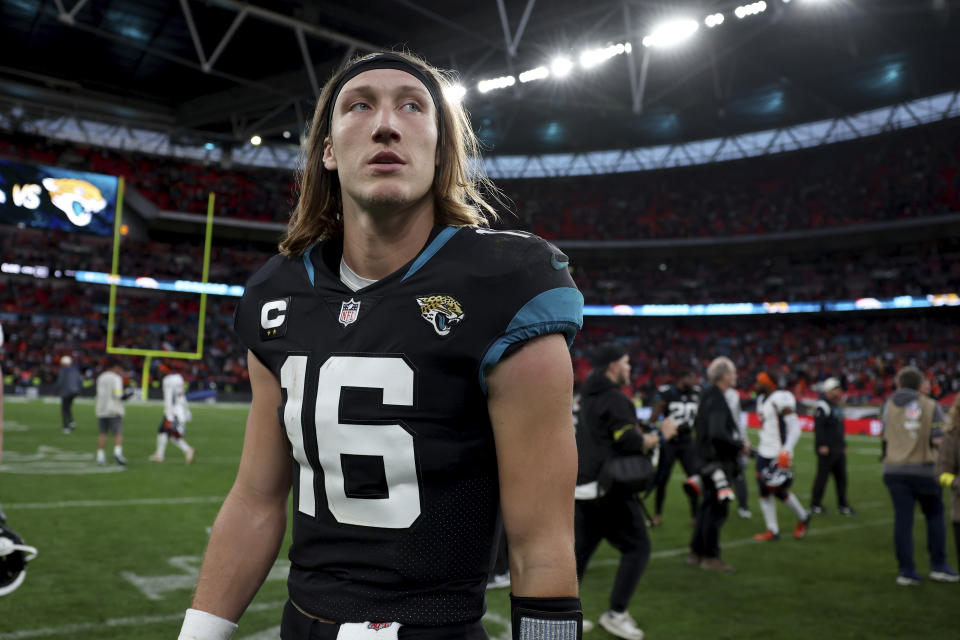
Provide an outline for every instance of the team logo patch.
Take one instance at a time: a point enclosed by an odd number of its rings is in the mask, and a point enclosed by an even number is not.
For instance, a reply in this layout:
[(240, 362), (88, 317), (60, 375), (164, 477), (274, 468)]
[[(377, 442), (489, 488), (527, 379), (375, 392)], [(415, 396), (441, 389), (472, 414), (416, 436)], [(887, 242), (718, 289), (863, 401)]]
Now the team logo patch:
[(378, 631), (380, 630), (389, 628), (393, 623), (385, 622), (368, 622), (368, 628)]
[(909, 403), (905, 408), (905, 415), (907, 420), (913, 420), (915, 421), (920, 419), (922, 414), (922, 409), (919, 403), (914, 401)]
[(351, 300), (342, 302), (339, 317), (339, 322), (345, 327), (356, 321), (359, 314), (361, 303), (360, 301)]
[(285, 335), (287, 328), (287, 316), (289, 312), (291, 297), (283, 297), (285, 298), (274, 299), (261, 303), (260, 322), (260, 338), (264, 341), (280, 338)]
[(436, 294), (416, 298), (421, 315), (434, 329), (439, 336), (447, 336), (455, 325), (459, 323), (464, 319), (465, 315), (459, 302), (449, 295)]

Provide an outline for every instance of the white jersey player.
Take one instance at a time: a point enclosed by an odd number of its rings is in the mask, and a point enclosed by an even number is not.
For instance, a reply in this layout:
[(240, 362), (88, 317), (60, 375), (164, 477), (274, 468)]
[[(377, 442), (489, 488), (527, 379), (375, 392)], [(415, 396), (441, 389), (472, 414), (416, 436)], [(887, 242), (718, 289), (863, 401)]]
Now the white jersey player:
[(185, 395), (186, 384), (183, 377), (178, 373), (166, 373), (170, 371), (165, 365), (161, 365), (160, 371), (167, 374), (162, 379), (162, 386), (164, 402), (164, 417), (158, 429), (156, 453), (150, 456), (150, 461), (163, 462), (167, 445), (170, 440), (180, 449), (184, 452), (186, 464), (191, 464), (195, 455), (195, 451), (184, 439), (186, 425), (192, 418)]
[(756, 466), (760, 495), (760, 504), (766, 527), (765, 531), (754, 536), (758, 540), (775, 540), (780, 537), (774, 495), (784, 502), (797, 517), (798, 522), (794, 530), (794, 537), (799, 539), (806, 535), (811, 516), (793, 493), (789, 491), (793, 478), (791, 468), (794, 449), (799, 439), (801, 431), (796, 412), (796, 399), (790, 391), (779, 389), (767, 372), (761, 372), (756, 379), (758, 392), (757, 411), (762, 422)]

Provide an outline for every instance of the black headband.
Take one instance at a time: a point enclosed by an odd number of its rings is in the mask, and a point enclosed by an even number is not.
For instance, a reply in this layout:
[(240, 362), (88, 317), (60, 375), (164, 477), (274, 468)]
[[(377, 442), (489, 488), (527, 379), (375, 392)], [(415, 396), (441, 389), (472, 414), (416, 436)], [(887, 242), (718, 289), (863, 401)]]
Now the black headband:
[(377, 69), (394, 69), (403, 71), (420, 80), (430, 94), (437, 113), (438, 126), (442, 123), (441, 108), (443, 103), (436, 82), (426, 74), (418, 67), (402, 56), (388, 52), (378, 52), (369, 54), (360, 59), (345, 71), (335, 85), (326, 108), (327, 116), (327, 130), (329, 131), (332, 115), (332, 111), (339, 93), (347, 82), (358, 75), (364, 72)]

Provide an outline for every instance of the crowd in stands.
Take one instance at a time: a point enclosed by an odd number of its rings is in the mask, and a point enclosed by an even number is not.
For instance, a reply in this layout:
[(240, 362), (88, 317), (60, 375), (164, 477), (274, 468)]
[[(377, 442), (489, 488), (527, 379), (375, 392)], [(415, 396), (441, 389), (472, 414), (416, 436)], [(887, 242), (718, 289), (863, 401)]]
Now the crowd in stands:
[(852, 300), (866, 297), (889, 298), (906, 295), (922, 297), (928, 294), (955, 292), (960, 284), (960, 240), (943, 239), (937, 242), (875, 246), (868, 251), (846, 250), (792, 253), (784, 250), (774, 255), (738, 256), (734, 253), (715, 258), (691, 256), (670, 260), (630, 259), (610, 259), (582, 266), (572, 260), (574, 278), (589, 304), (699, 304), (717, 302), (734, 302)]
[[(20, 276), (0, 277), (0, 317), (5, 337), (2, 354), (5, 385), (22, 388), (49, 386), (56, 380), (59, 360), (64, 354), (72, 356), (89, 382), (105, 368), (109, 301), (109, 287), (97, 285), (83, 285), (69, 281), (42, 281)], [(199, 295), (118, 289), (114, 339), (114, 347), (190, 352), (196, 351), (199, 303)], [(232, 332), (232, 317), (236, 299), (208, 296), (203, 357), (197, 360), (164, 360), (174, 369), (183, 373), (195, 389), (231, 389), (244, 386), (246, 380), (245, 355)], [(120, 356), (124, 369), (138, 383), (144, 359), (138, 356)]]
[[(960, 130), (947, 122), (800, 152), (698, 167), (620, 175), (499, 182), (518, 212), (504, 217), (503, 226), (529, 229), (551, 239), (598, 240), (706, 237), (772, 233), (960, 212)], [(881, 316), (635, 321), (628, 325), (590, 318), (573, 351), (579, 380), (586, 376), (590, 348), (612, 337), (627, 342), (636, 365), (636, 391), (646, 396), (683, 364), (701, 366), (714, 355), (729, 354), (745, 372), (769, 366), (802, 392), (828, 375), (842, 375), (852, 399), (875, 402), (890, 390), (893, 371), (906, 362), (922, 366), (934, 380), (938, 398), (958, 391), (960, 380), (960, 337), (956, 324), (939, 315)], [(960, 278), (960, 241), (952, 239), (903, 246), (891, 240), (868, 251), (771, 250), (754, 259), (728, 254), (716, 259), (694, 255), (665, 259), (646, 258), (641, 252), (588, 258), (581, 265), (573, 250), (573, 275), (588, 304), (612, 304), (797, 301), (914, 295), (955, 291)], [(0, 155), (30, 162), (121, 175), (160, 208), (203, 214), (208, 191), (218, 193), (217, 216), (284, 222), (296, 196), (293, 172), (196, 164), (144, 154), (122, 153), (23, 136), (0, 139)], [(71, 354), (91, 380), (105, 360), (108, 289), (53, 276), (47, 280), (0, 274), (0, 318), (8, 340), (3, 352), (4, 374), (18, 385), (48, 384), (54, 380), (60, 355)], [(121, 289), (115, 345), (193, 352), (196, 345), (197, 297)], [(71, 270), (111, 271), (112, 238), (0, 226), (0, 248), (4, 262), (48, 266), (51, 276)], [(195, 387), (237, 388), (245, 385), (245, 356), (231, 332), (234, 298), (209, 297), (204, 359), (175, 363)], [(145, 242), (124, 237), (118, 270), (122, 275), (199, 280), (202, 266), (200, 243)], [(209, 280), (240, 285), (276, 250), (272, 246), (219, 242), (212, 249)], [(142, 361), (134, 356), (125, 361), (131, 374), (138, 372)]]
[[(955, 292), (960, 281), (960, 240), (947, 238), (935, 242), (876, 246), (867, 251), (837, 251), (789, 253), (738, 258), (735, 254), (717, 258), (691, 257), (664, 261), (645, 259), (643, 254), (619, 257), (615, 254), (598, 262), (595, 258), (581, 266), (574, 252), (572, 273), (588, 304), (679, 304), (684, 303), (843, 300), (866, 297), (887, 298), (904, 295), (923, 296), (932, 293)], [(57, 232), (0, 227), (0, 247), (5, 261), (28, 265), (45, 265), (52, 271), (81, 270), (111, 272), (112, 239)], [(159, 279), (201, 280), (203, 251), (198, 242), (143, 242), (125, 238), (121, 246), (119, 274), (130, 276), (146, 275)], [(209, 281), (240, 285), (275, 252), (275, 247), (217, 243), (212, 246)]]
[[(503, 225), (524, 228), (550, 239), (608, 240), (713, 237), (813, 229), (960, 212), (960, 130), (951, 122), (904, 130), (870, 138), (746, 160), (666, 170), (599, 176), (498, 181), (517, 214), (505, 213)], [(286, 222), (297, 195), (294, 171), (256, 168), (224, 168), (135, 153), (124, 153), (22, 136), (0, 142), (0, 155), (32, 162), (119, 175), (161, 209), (205, 214), (208, 192), (218, 193), (216, 215), (252, 220)]]
[(954, 125), (937, 125), (803, 151), (738, 161), (640, 173), (541, 180), (501, 181), (500, 185), (514, 201), (521, 225), (546, 238), (604, 240), (717, 237), (816, 229), (960, 212), (960, 130)]
[(833, 375), (843, 380), (848, 403), (878, 404), (894, 390), (894, 373), (907, 363), (920, 367), (931, 380), (934, 398), (950, 400), (960, 389), (960, 325), (947, 313), (928, 314), (916, 313), (904, 315), (886, 313), (840, 317), (834, 316), (720, 318), (687, 320), (659, 319), (602, 320), (589, 318), (574, 344), (573, 353), (577, 380), (583, 380), (590, 371), (590, 355), (597, 345), (612, 341), (621, 342), (629, 351), (635, 375), (633, 382), (635, 393), (649, 402), (660, 385), (673, 382), (677, 373), (688, 366), (702, 372), (713, 357), (727, 354), (740, 370), (740, 390), (748, 390), (756, 373), (765, 369), (799, 397), (816, 398), (816, 384)]
[[(701, 370), (716, 355), (729, 355), (740, 368), (746, 388), (753, 372), (767, 368), (802, 396), (811, 394), (815, 384), (833, 374), (845, 380), (849, 402), (877, 403), (892, 390), (894, 372), (905, 364), (916, 364), (926, 371), (934, 384), (934, 397), (942, 398), (960, 391), (960, 327), (950, 315), (913, 313), (908, 315), (883, 313), (851, 316), (788, 316), (683, 320), (667, 319), (586, 319), (584, 329), (574, 343), (573, 354), (578, 383), (590, 372), (589, 355), (597, 345), (614, 339), (628, 346), (634, 367), (636, 394), (650, 402), (658, 386), (672, 380), (678, 370), (689, 365)], [(21, 276), (4, 276), (0, 278), (0, 317), (6, 338), (2, 353), (4, 374), (13, 386), (49, 385), (56, 379), (59, 357), (71, 354), (91, 381), (106, 363), (108, 287), (64, 281), (41, 281)], [(199, 296), (119, 289), (114, 346), (189, 352), (195, 351)], [(237, 298), (208, 296), (203, 359), (171, 362), (196, 389), (246, 390), (245, 353), (232, 331), (232, 314)], [(129, 356), (124, 361), (129, 374), (138, 380), (143, 359)]]

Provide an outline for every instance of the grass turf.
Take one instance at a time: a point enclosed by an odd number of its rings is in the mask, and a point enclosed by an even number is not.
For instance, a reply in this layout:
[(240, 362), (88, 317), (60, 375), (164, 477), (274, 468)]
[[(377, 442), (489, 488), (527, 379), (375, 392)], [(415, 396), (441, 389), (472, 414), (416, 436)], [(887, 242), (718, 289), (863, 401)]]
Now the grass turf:
[[(245, 408), (195, 404), (188, 439), (199, 453), (193, 466), (185, 468), (181, 451), (169, 445), (164, 464), (150, 463), (161, 406), (130, 404), (125, 424), (126, 468), (94, 466), (96, 425), (91, 402), (78, 402), (74, 408), (78, 429), (68, 436), (60, 432), (58, 403), (7, 399), (3, 463), (0, 467), (0, 500), (13, 527), (40, 550), (21, 589), (0, 599), (0, 640), (58, 638), (109, 640), (136, 637), (142, 640), (175, 638), (192, 590), (210, 526), (233, 479), (241, 450)], [(678, 464), (667, 496), (664, 525), (650, 531), (654, 553), (629, 609), (651, 639), (756, 638), (896, 638), (953, 637), (960, 586), (925, 582), (917, 588), (896, 587), (892, 537), (892, 508), (880, 476), (877, 439), (853, 438), (849, 443), (850, 497), (859, 514), (851, 518), (832, 514), (815, 516), (808, 538), (799, 541), (792, 539), (793, 516), (780, 504), (781, 541), (757, 544), (750, 537), (763, 529), (754, 482), (750, 481), (752, 520), (739, 519), (734, 509), (722, 533), (723, 557), (741, 570), (734, 576), (710, 574), (683, 564), (691, 530)], [(285, 552), (240, 623), (237, 640), (277, 639), (280, 612), (285, 595)], [(595, 621), (605, 608), (619, 555), (603, 544), (590, 564), (580, 592), (586, 617)], [(811, 437), (805, 435), (796, 449), (797, 494), (807, 506), (815, 462)], [(505, 622), (509, 615), (508, 588), (489, 592), (487, 626), (492, 638), (507, 638)], [(918, 515), (915, 532), (917, 567), (923, 575), (928, 569), (923, 518)], [(836, 505), (831, 482), (824, 503), (832, 512)], [(584, 637), (599, 640), (611, 637), (599, 627)], [(956, 566), (951, 535), (949, 561)]]

